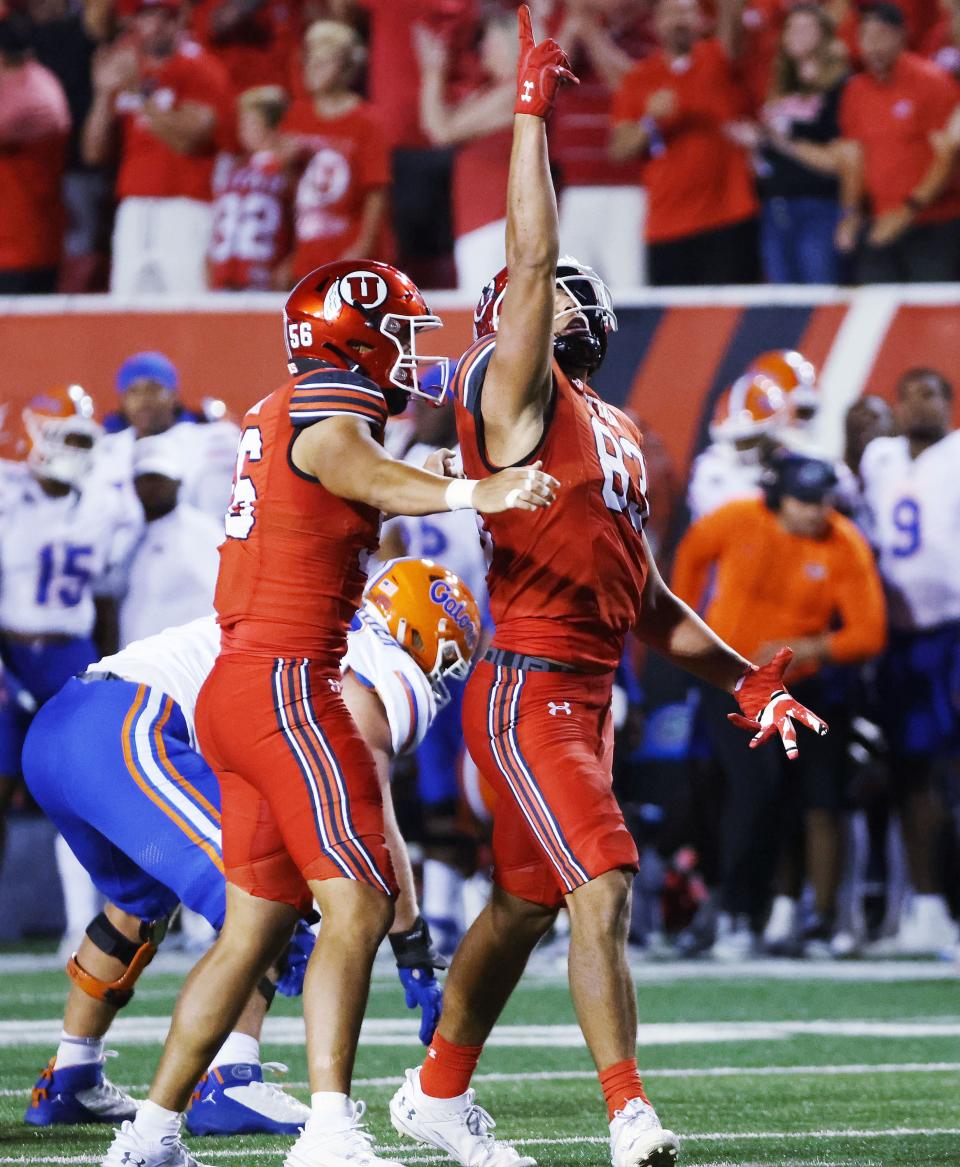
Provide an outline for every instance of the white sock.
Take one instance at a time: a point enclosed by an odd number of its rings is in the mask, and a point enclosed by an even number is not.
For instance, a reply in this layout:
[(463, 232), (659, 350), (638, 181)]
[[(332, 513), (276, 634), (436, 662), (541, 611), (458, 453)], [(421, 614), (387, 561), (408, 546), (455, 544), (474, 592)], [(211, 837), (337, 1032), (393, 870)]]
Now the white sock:
[(102, 1039), (87, 1037), (79, 1037), (70, 1035), (64, 1029), (61, 1033), (61, 1039), (56, 1054), (55, 1069), (61, 1069), (74, 1066), (99, 1063), (102, 1059), (104, 1043)]
[(348, 1126), (353, 1117), (353, 1106), (348, 1095), (336, 1092), (316, 1092), (311, 1094), (311, 1114), (306, 1126), (307, 1130), (328, 1129), (335, 1129)]
[(249, 1035), (237, 1032), (231, 1032), (212, 1061), (210, 1067), (238, 1064), (260, 1064), (260, 1043), (257, 1039)]
[(166, 1109), (147, 1099), (140, 1106), (135, 1117), (135, 1126), (138, 1133), (148, 1142), (158, 1142), (162, 1137), (179, 1133), (181, 1117), (178, 1112)]

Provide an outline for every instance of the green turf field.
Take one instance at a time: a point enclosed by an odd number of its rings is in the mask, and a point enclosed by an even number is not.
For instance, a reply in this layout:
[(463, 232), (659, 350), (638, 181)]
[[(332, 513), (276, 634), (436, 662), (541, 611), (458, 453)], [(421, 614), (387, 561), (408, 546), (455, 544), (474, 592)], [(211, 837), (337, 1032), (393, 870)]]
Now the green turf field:
[[(856, 969), (845, 965), (833, 980), (821, 970), (787, 972), (788, 979), (775, 979), (772, 972), (693, 974), (689, 968), (655, 970), (638, 986), (641, 1020), (640, 1061), (648, 1091), (663, 1120), (683, 1137), (682, 1164), (877, 1167), (960, 1165), (960, 980), (945, 968), (889, 968), (890, 980), (860, 979)], [(533, 977), (516, 993), (496, 1040), (484, 1054), (476, 1084), (480, 1100), (498, 1120), (498, 1133), (517, 1141), (545, 1167), (608, 1165), (605, 1115), (562, 980), (546, 973)], [(35, 1133), (20, 1122), (33, 1081), (55, 1046), (65, 979), (60, 973), (0, 970), (0, 1164), (96, 1164), (110, 1137), (107, 1127), (53, 1128)], [(386, 1104), (403, 1069), (420, 1061), (414, 1022), (403, 1006), (399, 985), (385, 968), (374, 982), (365, 1041), (359, 1055), (355, 1096), (367, 1100), (372, 1129), (392, 1156), (410, 1164), (448, 1162), (441, 1154), (399, 1141), (386, 1119)], [(180, 976), (150, 970), (109, 1043), (121, 1052), (107, 1067), (114, 1082), (142, 1091), (149, 1078)], [(287, 1062), (292, 1090), (307, 1097), (298, 1004), (279, 998), (268, 1022), (263, 1057)], [(286, 1140), (245, 1138), (237, 1140), (193, 1140), (192, 1149), (205, 1163), (280, 1167)]]

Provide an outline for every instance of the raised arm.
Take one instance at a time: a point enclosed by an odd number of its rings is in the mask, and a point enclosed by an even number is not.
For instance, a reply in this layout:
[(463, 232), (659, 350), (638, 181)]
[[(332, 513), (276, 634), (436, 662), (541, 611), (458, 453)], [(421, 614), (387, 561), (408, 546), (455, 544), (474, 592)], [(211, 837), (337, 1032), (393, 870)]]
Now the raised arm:
[(487, 450), (496, 464), (507, 465), (527, 455), (539, 442), (552, 389), (552, 355), (556, 286), (556, 267), (559, 254), (557, 205), (549, 168), (545, 123), (562, 80), (574, 80), (563, 51), (550, 39), (534, 44), (528, 7), (519, 8), (520, 51), (517, 98), (507, 197), (506, 259), (509, 277), (501, 313), (495, 349), (486, 375), (481, 406)]
[(433, 145), (444, 146), (456, 145), (510, 126), (514, 96), (512, 83), (500, 84), (468, 96), (454, 105), (446, 100), (447, 50), (443, 40), (422, 24), (413, 29), (413, 41), (420, 67), (420, 126)]

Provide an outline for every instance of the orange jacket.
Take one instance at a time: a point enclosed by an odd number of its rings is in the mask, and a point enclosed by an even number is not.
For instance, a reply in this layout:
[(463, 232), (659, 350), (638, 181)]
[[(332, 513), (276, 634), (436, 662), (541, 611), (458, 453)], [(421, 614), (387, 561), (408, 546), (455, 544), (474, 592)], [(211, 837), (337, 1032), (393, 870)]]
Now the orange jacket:
[(836, 663), (854, 663), (880, 653), (886, 640), (886, 616), (882, 587), (872, 553), (853, 523), (832, 511), (827, 535), (821, 540), (789, 534), (761, 499), (745, 499), (731, 502), (692, 524), (678, 547), (673, 574), (673, 591), (698, 611), (707, 600), (705, 618), (712, 628), (737, 651), (753, 660), (762, 644), (827, 633), (829, 658)]

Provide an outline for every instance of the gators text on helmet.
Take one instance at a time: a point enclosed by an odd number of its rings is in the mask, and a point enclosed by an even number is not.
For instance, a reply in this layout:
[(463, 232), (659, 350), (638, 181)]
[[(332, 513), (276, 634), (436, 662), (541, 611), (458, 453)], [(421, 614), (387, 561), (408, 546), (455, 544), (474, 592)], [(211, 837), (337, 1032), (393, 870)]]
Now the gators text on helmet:
[(450, 699), (444, 678), (465, 679), (479, 639), (481, 624), (479, 609), (472, 592), (458, 575), (441, 565), (427, 559), (399, 558), (387, 562), (369, 581), (364, 593), (364, 608), (386, 626), (392, 636), (412, 657), (429, 679), (441, 704)]

